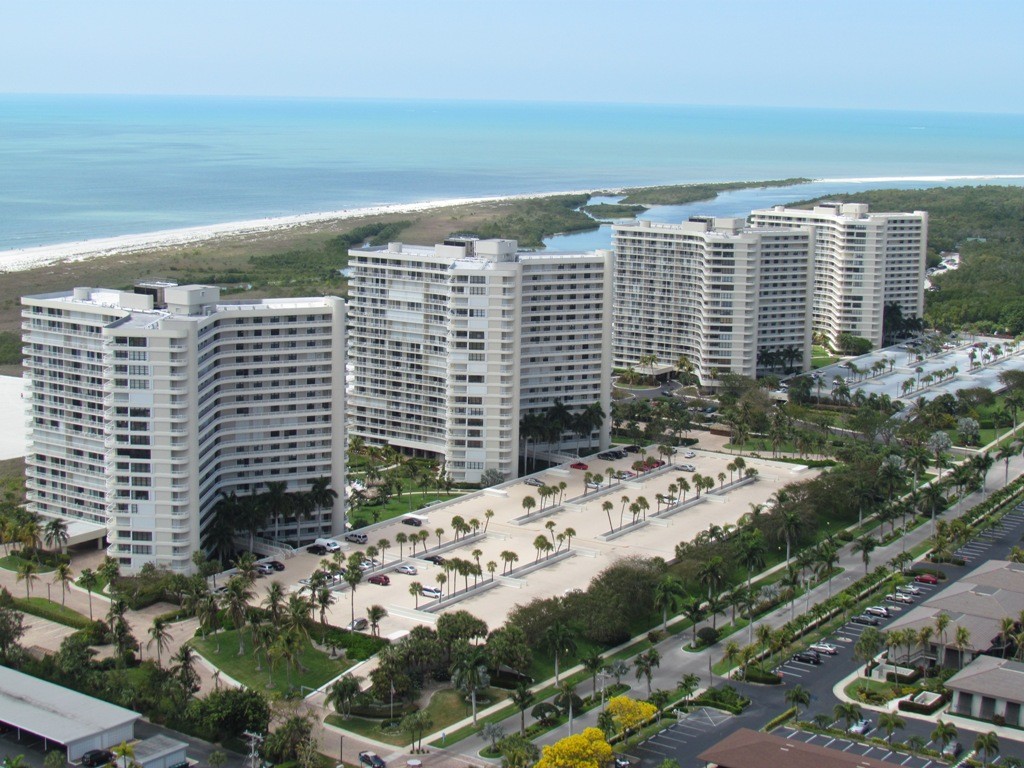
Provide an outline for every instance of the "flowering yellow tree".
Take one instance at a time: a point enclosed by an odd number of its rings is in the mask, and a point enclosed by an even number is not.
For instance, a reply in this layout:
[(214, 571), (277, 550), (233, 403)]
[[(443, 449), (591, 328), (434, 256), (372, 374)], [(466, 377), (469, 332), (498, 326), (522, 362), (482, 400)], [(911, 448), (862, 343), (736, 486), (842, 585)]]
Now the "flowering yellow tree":
[(543, 748), (542, 756), (535, 768), (602, 768), (612, 760), (613, 752), (604, 735), (599, 729), (591, 727), (585, 729), (582, 733), (570, 736)]
[(653, 705), (646, 702), (634, 700), (626, 696), (617, 696), (610, 699), (606, 709), (616, 718), (622, 731), (631, 730), (639, 727), (642, 723), (656, 715), (657, 708)]

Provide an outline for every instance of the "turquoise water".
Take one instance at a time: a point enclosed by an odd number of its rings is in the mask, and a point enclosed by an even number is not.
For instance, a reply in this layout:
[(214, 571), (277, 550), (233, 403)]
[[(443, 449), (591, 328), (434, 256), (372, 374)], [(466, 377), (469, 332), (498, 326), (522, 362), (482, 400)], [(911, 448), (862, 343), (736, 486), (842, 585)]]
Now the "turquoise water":
[(618, 186), (807, 176), (817, 178), (1024, 174), (1024, 116), (628, 105), (464, 102), (104, 97), (0, 96), (0, 249), (298, 213), (425, 200)]

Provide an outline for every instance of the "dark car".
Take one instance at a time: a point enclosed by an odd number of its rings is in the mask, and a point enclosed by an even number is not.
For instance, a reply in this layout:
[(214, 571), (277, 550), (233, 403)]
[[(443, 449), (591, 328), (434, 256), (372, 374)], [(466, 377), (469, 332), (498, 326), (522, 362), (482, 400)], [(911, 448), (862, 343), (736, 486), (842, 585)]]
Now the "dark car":
[(83, 754), (81, 760), (82, 765), (92, 768), (99, 766), (103, 766), (113, 762), (115, 755), (108, 750), (98, 749), (88, 751)]
[(272, 567), (274, 571), (280, 572), (285, 570), (285, 566), (281, 561), (272, 560), (267, 562), (268, 565)]
[(369, 751), (359, 752), (359, 761), (362, 766), (366, 766), (368, 768), (386, 768), (386, 762), (375, 753)]
[(350, 631), (365, 631), (369, 626), (369, 622), (367, 618), (360, 617), (349, 623), (346, 628)]
[(412, 517), (404, 517), (401, 522), (406, 525), (417, 527), (422, 527), (422, 520), (418, 518)]
[(626, 446), (622, 449), (628, 453), (638, 453), (642, 450), (641, 446), (637, 445), (630, 445)]
[(853, 616), (850, 621), (853, 623), (872, 626), (880, 626), (882, 622), (878, 617), (865, 614)]
[(805, 650), (794, 654), (792, 658), (797, 661), (817, 665), (822, 663), (822, 657), (818, 652), (810, 650)]
[(370, 583), (385, 586), (390, 585), (390, 580), (387, 575), (379, 574), (375, 575), (371, 576), (366, 580)]
[(327, 554), (327, 549), (323, 546), (318, 544), (314, 544), (307, 547), (306, 551), (311, 554), (322, 556)]
[(430, 555), (421, 559), (433, 563), (437, 565), (442, 565), (446, 562), (445, 558), (440, 555)]

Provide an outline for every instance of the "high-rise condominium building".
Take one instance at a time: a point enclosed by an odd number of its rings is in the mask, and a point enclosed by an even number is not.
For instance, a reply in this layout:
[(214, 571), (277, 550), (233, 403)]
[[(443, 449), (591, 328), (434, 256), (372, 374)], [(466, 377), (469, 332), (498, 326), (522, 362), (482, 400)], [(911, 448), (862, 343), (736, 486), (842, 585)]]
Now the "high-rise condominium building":
[[(374, 444), (389, 444), (409, 453), (437, 458), (456, 482), (478, 482), (485, 471), (493, 468), (508, 478), (517, 474), (520, 420), (527, 415), (545, 412), (559, 401), (574, 413), (598, 403), (606, 415), (610, 408), (610, 341), (611, 253), (607, 251), (586, 254), (518, 253), (515, 241), (464, 238), (429, 247), (393, 243), (384, 248), (350, 251), (349, 353), (356, 379), (349, 398), (350, 432)], [(568, 432), (551, 440), (550, 450), (609, 444), (608, 419), (582, 437)]]
[[(340, 498), (316, 508), (309, 519), (272, 515), (266, 529), (292, 540), (343, 529), (344, 450), (344, 303), (335, 297), (220, 303), (218, 287), (143, 283), (133, 292), (88, 288), (23, 298), (24, 360), (31, 440), (26, 467), (29, 508), (40, 515), (107, 526), (108, 552), (130, 573), (148, 562), (185, 572), (214, 516), (217, 500), (234, 493), (241, 497), (263, 491), (267, 482), (285, 482), (288, 491), (305, 492), (326, 477)], [(249, 523), (239, 519), (236, 528), (246, 530)]]
[(813, 317), (814, 329), (825, 334), (834, 346), (838, 346), (838, 336), (843, 333), (866, 338), (876, 347), (883, 345), (883, 313), (886, 304), (893, 303), (900, 307), (905, 318), (922, 317), (924, 305), (924, 285), (928, 219), (926, 211), (871, 213), (867, 204), (827, 202), (806, 210), (781, 206), (753, 211), (750, 217), (752, 225), (762, 227), (810, 226), (814, 228), (814, 286)]
[(661, 224), (643, 220), (612, 227), (615, 253), (614, 358), (616, 366), (634, 366), (653, 355), (661, 365), (675, 366), (684, 355), (703, 384), (711, 383), (722, 370), (753, 377), (758, 371), (809, 366), (811, 349), (810, 305), (812, 284), (810, 228), (769, 229), (747, 227), (742, 219), (696, 217), (680, 224)]

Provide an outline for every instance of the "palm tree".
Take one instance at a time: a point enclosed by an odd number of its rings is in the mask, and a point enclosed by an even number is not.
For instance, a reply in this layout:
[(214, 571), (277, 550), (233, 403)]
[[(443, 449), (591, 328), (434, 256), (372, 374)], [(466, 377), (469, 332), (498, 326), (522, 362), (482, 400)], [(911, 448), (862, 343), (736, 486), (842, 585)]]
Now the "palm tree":
[(887, 743), (891, 746), (894, 732), (905, 727), (906, 723), (904, 719), (894, 712), (882, 712), (879, 716), (879, 727), (883, 729), (887, 735)]
[(388, 612), (383, 606), (377, 605), (372, 605), (367, 610), (367, 618), (370, 623), (371, 633), (372, 636), (379, 636), (379, 627), (380, 621), (388, 616)]
[(946, 648), (946, 632), (951, 620), (950, 615), (944, 611), (940, 611), (934, 618), (934, 624), (940, 647), (939, 658), (938, 664), (940, 668), (945, 666)]
[(149, 631), (150, 640), (147, 644), (147, 650), (154, 644), (156, 645), (157, 657), (157, 666), (162, 667), (162, 652), (171, 639), (171, 634), (167, 620), (157, 615), (154, 619)]
[(43, 540), (48, 548), (59, 548), (63, 552), (68, 542), (68, 535), (67, 524), (63, 519), (57, 518), (53, 518), (46, 523), (43, 529)]
[(55, 584), (59, 583), (61, 587), (61, 604), (65, 606), (65, 600), (66, 594), (69, 584), (73, 583), (73, 577), (70, 564), (61, 561), (56, 568), (52, 582)]
[(599, 653), (592, 653), (578, 659), (586, 671), (592, 675), (592, 695), (596, 695), (596, 680), (597, 676), (604, 664), (604, 659)]
[(674, 611), (682, 597), (686, 594), (685, 587), (681, 580), (671, 574), (667, 574), (660, 579), (655, 586), (653, 594), (653, 603), (655, 610), (661, 610), (663, 619), (663, 630), (667, 632), (667, 618), (670, 610)]
[(557, 620), (548, 627), (544, 635), (543, 643), (552, 654), (554, 658), (555, 683), (559, 684), (559, 668), (560, 660), (563, 655), (570, 655), (576, 652), (576, 644), (574, 634), (563, 622)]
[(248, 604), (253, 597), (253, 593), (242, 577), (234, 576), (228, 582), (223, 597), (226, 609), (238, 633), (239, 647), (238, 655), (241, 656), (245, 654), (243, 627), (246, 621)]
[(454, 686), (470, 694), (473, 724), (477, 724), (477, 711), (476, 700), (477, 692), (487, 687), (490, 679), (487, 673), (487, 658), (483, 649), (479, 647), (473, 647), (453, 665), (451, 672)]
[(974, 744), (974, 749), (982, 755), (982, 765), (985, 766), (989, 765), (989, 759), (993, 756), (998, 755), (1000, 750), (998, 737), (995, 732), (991, 731), (984, 734), (979, 734), (976, 738)]
[(31, 597), (31, 588), (33, 584), (39, 578), (36, 574), (38, 571), (38, 566), (34, 561), (24, 560), (18, 566), (16, 578), (17, 582), (25, 581), (26, 591), (26, 598)]
[(660, 654), (657, 649), (652, 647), (647, 651), (638, 655), (634, 660), (634, 666), (636, 677), (638, 681), (642, 678), (646, 680), (648, 697), (651, 695), (651, 683), (654, 669), (660, 667)]
[(871, 554), (878, 545), (878, 541), (869, 534), (865, 534), (852, 541), (851, 550), (854, 554), (860, 553), (865, 567), (865, 575), (867, 574), (870, 563)]
[(326, 703), (334, 708), (338, 714), (347, 719), (350, 713), (352, 703), (360, 691), (360, 683), (358, 678), (350, 674), (346, 674), (341, 677), (328, 689)]
[(931, 739), (940, 743), (942, 750), (950, 743), (956, 739), (958, 735), (958, 731), (955, 725), (947, 721), (938, 720), (935, 728), (931, 734)]
[(960, 652), (960, 667), (963, 668), (965, 661), (965, 649), (970, 646), (971, 636), (969, 628), (960, 624), (956, 629), (955, 636), (955, 645)]
[(800, 708), (809, 706), (811, 699), (811, 693), (801, 685), (797, 684), (791, 689), (786, 692), (785, 697), (786, 702), (796, 709), (796, 717), (799, 719)]
[(707, 588), (707, 594), (709, 600), (713, 593), (719, 592), (724, 584), (726, 576), (726, 568), (722, 556), (714, 555), (702, 563), (699, 568), (697, 574), (697, 579), (699, 583)]
[(355, 553), (350, 558), (345, 569), (342, 574), (342, 578), (350, 588), (351, 621), (354, 625), (355, 619), (355, 603), (356, 589), (361, 582), (363, 577), (363, 573), (360, 567), (361, 557), (360, 553)]
[(513, 704), (520, 711), (521, 719), (520, 735), (525, 734), (525, 716), (526, 710), (532, 706), (535, 700), (534, 695), (527, 684), (525, 682), (519, 681), (509, 697)]
[(833, 711), (833, 715), (836, 721), (842, 720), (847, 731), (852, 724), (858, 721), (862, 718), (862, 710), (856, 703), (850, 702), (842, 702), (835, 705)]

